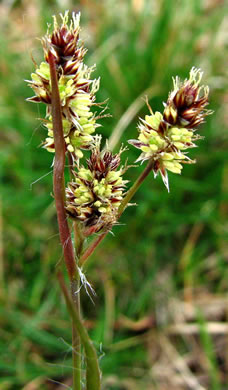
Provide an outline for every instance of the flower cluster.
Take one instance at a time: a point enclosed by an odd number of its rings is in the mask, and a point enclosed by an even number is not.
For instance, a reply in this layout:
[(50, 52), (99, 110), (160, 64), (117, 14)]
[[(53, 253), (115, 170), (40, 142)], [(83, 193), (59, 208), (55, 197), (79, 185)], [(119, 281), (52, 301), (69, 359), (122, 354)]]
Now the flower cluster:
[(66, 150), (72, 154), (73, 160), (77, 160), (83, 156), (82, 149), (92, 149), (94, 139), (93, 134), (97, 126), (95, 115), (92, 113), (91, 108), (95, 101), (95, 94), (99, 87), (99, 80), (91, 80), (91, 73), (94, 68), (88, 68), (83, 62), (86, 51), (80, 43), (79, 38), (79, 28), (80, 14), (72, 14), (72, 19), (70, 23), (68, 21), (68, 12), (61, 16), (62, 22), (60, 26), (54, 16), (54, 25), (52, 33), (47, 32), (47, 34), (42, 40), (45, 59), (32, 75), (32, 79), (29, 83), (36, 95), (28, 100), (34, 102), (42, 102), (47, 104), (47, 114), (44, 123), (48, 131), (48, 136), (44, 143), (44, 148), (51, 152), (55, 151), (52, 125), (51, 108), (51, 89), (50, 72), (48, 60), (48, 52), (51, 51), (55, 59), (57, 76), (62, 109), (62, 115), (63, 127)]
[(170, 93), (162, 115), (160, 112), (153, 113), (150, 107), (151, 114), (140, 120), (138, 140), (130, 140), (128, 141), (142, 152), (137, 161), (143, 161), (152, 159), (154, 163), (153, 168), (155, 178), (159, 171), (165, 184), (169, 190), (167, 170), (176, 173), (180, 174), (182, 169), (182, 163), (195, 163), (187, 155), (185, 151), (188, 149), (196, 146), (195, 141), (201, 137), (195, 133), (197, 126), (204, 122), (204, 117), (212, 112), (205, 109), (205, 107), (208, 103), (208, 99), (209, 87), (199, 86), (202, 77), (202, 73), (199, 69), (193, 68), (190, 72), (190, 77), (183, 82), (177, 77), (174, 80), (174, 90)]
[[(88, 68), (83, 62), (86, 51), (79, 39), (79, 26), (80, 14), (72, 14), (72, 20), (68, 21), (68, 11), (61, 18), (61, 26), (54, 16), (53, 32), (48, 32), (42, 40), (45, 61), (38, 66), (29, 83), (36, 95), (28, 99), (33, 102), (42, 102), (47, 105), (46, 118), (43, 122), (49, 132), (43, 146), (50, 152), (55, 152), (52, 118), (52, 90), (49, 63), (50, 53), (54, 56), (61, 108), (63, 134), (65, 142), (65, 150), (69, 155), (70, 167), (73, 178), (67, 185), (65, 207), (68, 216), (81, 223), (82, 229), (85, 236), (98, 232), (110, 230), (119, 217), (118, 212), (120, 205), (124, 208), (135, 191), (134, 185), (125, 198), (125, 190), (127, 181), (122, 178), (127, 166), (119, 167), (122, 148), (119, 153), (114, 155), (108, 150), (100, 152), (101, 136), (93, 136), (97, 126), (95, 114), (90, 109), (95, 103), (95, 94), (99, 87), (99, 80), (91, 80), (91, 73), (94, 67)], [(145, 119), (140, 119), (138, 139), (128, 141), (142, 151), (137, 161), (150, 160), (155, 177), (160, 172), (165, 185), (169, 190), (167, 171), (181, 173), (183, 163), (193, 163), (186, 153), (187, 149), (196, 146), (195, 141), (201, 137), (195, 133), (197, 126), (201, 124), (210, 112), (204, 108), (208, 105), (208, 87), (200, 86), (202, 71), (192, 67), (189, 78), (181, 82), (177, 76), (174, 80), (174, 89), (169, 95), (163, 113), (157, 112), (153, 113), (149, 106), (150, 115), (146, 115)], [(91, 150), (91, 155), (84, 165), (80, 160), (85, 149)]]
[(122, 176), (126, 168), (122, 167), (118, 170), (120, 163), (120, 155), (123, 150), (114, 155), (109, 151), (100, 152), (100, 143), (101, 137), (96, 137), (96, 145), (92, 151), (90, 158), (87, 162), (87, 167), (79, 166), (78, 170), (74, 172), (75, 179), (68, 184), (66, 191), (66, 211), (72, 218), (83, 222), (85, 227), (84, 234), (88, 235), (101, 230), (109, 230), (116, 221), (119, 206), (123, 198), (125, 186), (127, 181), (123, 180)]

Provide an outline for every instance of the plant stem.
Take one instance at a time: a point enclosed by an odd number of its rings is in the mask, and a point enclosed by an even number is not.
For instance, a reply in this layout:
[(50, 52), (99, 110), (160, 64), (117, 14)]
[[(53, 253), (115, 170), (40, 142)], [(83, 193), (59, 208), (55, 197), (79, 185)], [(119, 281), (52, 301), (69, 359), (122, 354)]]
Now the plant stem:
[(50, 68), (52, 91), (52, 116), (54, 136), (55, 154), (54, 166), (53, 183), (54, 196), (55, 200), (57, 215), (60, 239), (63, 249), (65, 261), (70, 280), (72, 281), (75, 277), (77, 270), (74, 256), (74, 252), (69, 228), (64, 205), (65, 195), (64, 170), (65, 166), (65, 143), (63, 135), (61, 105), (58, 87), (58, 83), (57, 79), (55, 61), (53, 54), (49, 50), (48, 56), (48, 60)]
[(143, 172), (141, 174), (130, 189), (122, 201), (119, 207), (118, 211), (118, 215), (117, 219), (119, 219), (123, 212), (127, 206), (127, 205), (134, 195), (141, 185), (142, 183), (151, 171), (153, 168), (154, 162), (151, 158), (151, 160), (149, 160), (147, 165)]
[(73, 172), (73, 160), (71, 155), (69, 151), (68, 153), (68, 158), (69, 168), (70, 180), (73, 180), (74, 177)]
[(76, 310), (71, 298), (66, 287), (62, 273), (58, 271), (57, 275), (66, 303), (69, 312), (80, 337), (83, 347), (85, 351), (86, 365), (86, 390), (101, 390), (101, 377), (98, 362), (96, 351), (88, 335), (88, 333), (81, 320), (77, 311)]
[[(50, 70), (52, 90), (52, 116), (54, 137), (55, 153), (54, 167), (53, 184), (54, 195), (56, 206), (58, 224), (61, 244), (63, 249), (66, 266), (71, 283), (71, 291), (72, 297), (79, 315), (80, 315), (80, 299), (79, 294), (75, 294), (79, 287), (79, 278), (70, 231), (65, 210), (65, 182), (64, 178), (65, 158), (65, 143), (63, 134), (61, 102), (60, 100), (56, 70), (55, 60), (53, 55), (49, 50), (48, 59)], [(72, 346), (73, 368), (73, 390), (81, 390), (81, 353), (80, 338), (73, 324), (72, 335)]]
[(91, 244), (85, 251), (82, 255), (79, 260), (79, 266), (80, 268), (94, 251), (99, 244), (104, 238), (107, 234), (109, 232), (105, 232), (97, 237), (97, 238), (93, 240)]
[[(152, 159), (151, 159), (144, 170), (141, 174), (127, 193), (120, 205), (118, 210), (117, 219), (118, 220), (124, 211), (130, 201), (145, 179), (151, 171), (153, 168), (154, 163)], [(101, 241), (104, 239), (108, 232), (105, 232), (96, 238), (91, 244), (85, 251), (82, 255), (79, 261), (79, 265), (80, 267), (85, 264), (86, 261), (89, 257), (94, 251)]]
[[(73, 371), (73, 390), (80, 390), (81, 388), (81, 345), (80, 336), (76, 327), (75, 326), (74, 322), (72, 320), (72, 349)], [(72, 281), (71, 284), (71, 294), (75, 309), (80, 319), (80, 282), (79, 275), (77, 275), (77, 278)]]
[(84, 245), (85, 238), (83, 234), (82, 230), (79, 223), (76, 220), (73, 224), (74, 233), (75, 245), (76, 254), (78, 259), (80, 258), (83, 248), (83, 243)]

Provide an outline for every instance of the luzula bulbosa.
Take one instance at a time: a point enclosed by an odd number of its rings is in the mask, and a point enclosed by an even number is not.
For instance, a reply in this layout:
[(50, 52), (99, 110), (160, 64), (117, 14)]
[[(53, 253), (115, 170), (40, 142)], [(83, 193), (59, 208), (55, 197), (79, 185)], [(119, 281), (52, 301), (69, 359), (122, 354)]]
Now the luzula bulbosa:
[[(82, 249), (86, 237), (95, 233), (102, 234), (85, 251), (78, 254), (77, 249), (73, 255), (71, 281), (75, 281), (78, 268), (92, 254), (96, 247), (116, 223), (127, 205), (145, 179), (152, 170), (155, 176), (160, 172), (165, 185), (169, 189), (167, 170), (180, 175), (183, 163), (194, 163), (187, 154), (188, 149), (196, 146), (195, 141), (201, 137), (196, 132), (197, 128), (211, 112), (207, 110), (209, 88), (200, 86), (202, 73), (199, 69), (192, 68), (188, 79), (181, 82), (177, 76), (174, 80), (174, 90), (169, 94), (163, 113), (157, 112), (153, 113), (149, 105), (150, 115), (146, 115), (145, 119), (141, 119), (138, 126), (139, 134), (138, 139), (127, 141), (142, 152), (136, 161), (142, 161), (149, 160), (146, 168), (127, 192), (126, 186), (128, 182), (123, 176), (127, 168), (126, 163), (121, 167), (120, 156), (124, 149), (120, 149), (119, 153), (114, 154), (106, 148), (102, 153), (101, 148), (101, 136), (94, 134), (98, 125), (97, 118), (92, 108), (95, 104), (95, 95), (99, 87), (99, 80), (92, 80), (91, 75), (93, 68), (88, 68), (83, 62), (86, 51), (79, 39), (79, 28), (80, 15), (73, 13), (70, 22), (68, 12), (61, 16), (61, 25), (54, 16), (53, 28), (51, 32), (49, 27), (47, 34), (41, 39), (44, 51), (44, 60), (36, 69), (29, 84), (36, 94), (27, 100), (34, 102), (46, 104), (46, 117), (43, 122), (47, 129), (47, 136), (43, 144), (44, 148), (51, 152), (55, 153), (55, 144), (57, 153), (57, 144), (54, 140), (55, 129), (52, 120), (52, 96), (57, 96), (59, 111), (61, 120), (57, 120), (57, 127), (62, 130), (63, 153), (69, 157), (71, 170), (71, 180), (65, 188), (63, 182), (64, 191), (62, 211), (66, 222), (65, 214), (73, 221), (80, 236)], [(100, 390), (99, 370), (95, 367), (95, 385), (89, 372), (87, 384), (87, 390)], [(51, 81), (58, 79), (55, 83), (57, 94), (53, 95)], [(83, 150), (90, 150), (90, 157), (85, 159)], [(80, 326), (78, 331), (84, 327), (76, 315)], [(71, 241), (70, 234), (66, 238)], [(78, 386), (75, 381), (74, 390)], [(50, 61), (52, 57), (52, 68)]]
[[(45, 61), (38, 66), (29, 83), (36, 95), (28, 100), (34, 102), (44, 102), (47, 106), (47, 113), (44, 123), (49, 133), (43, 145), (48, 151), (55, 152), (54, 143), (51, 112), (51, 89), (50, 74), (47, 53), (50, 49), (55, 58), (62, 112), (62, 119), (66, 152), (71, 154), (76, 167), (73, 180), (69, 183), (66, 192), (66, 208), (68, 215), (72, 218), (82, 222), (86, 235), (110, 228), (116, 221), (116, 211), (123, 197), (127, 181), (122, 179), (123, 167), (118, 171), (120, 153), (114, 156), (108, 151), (102, 156), (100, 149), (101, 136), (94, 136), (95, 130), (99, 125), (91, 108), (95, 102), (95, 94), (99, 87), (99, 80), (91, 80), (91, 75), (93, 68), (88, 68), (83, 62), (86, 51), (80, 41), (79, 36), (80, 26), (79, 28), (80, 15), (72, 13), (72, 18), (69, 22), (68, 11), (60, 17), (62, 22), (60, 26), (54, 16), (53, 32), (48, 31), (42, 40)], [(198, 69), (192, 68), (188, 79), (183, 82), (177, 77), (173, 79), (174, 87), (167, 100), (163, 113), (150, 111), (150, 115), (146, 115), (145, 119), (140, 119), (138, 140), (127, 141), (142, 151), (137, 161), (154, 160), (153, 170), (155, 178), (159, 171), (165, 184), (169, 190), (167, 170), (180, 175), (183, 163), (194, 163), (187, 154), (186, 150), (196, 146), (195, 141), (201, 137), (195, 133), (196, 129), (210, 112), (204, 108), (208, 103), (209, 87), (200, 86), (202, 72)], [(82, 165), (79, 160), (83, 158), (83, 152), (86, 148), (91, 150), (91, 158)], [(112, 165), (112, 159), (119, 161), (116, 167), (108, 166), (108, 160)], [(99, 169), (95, 168), (95, 159)]]

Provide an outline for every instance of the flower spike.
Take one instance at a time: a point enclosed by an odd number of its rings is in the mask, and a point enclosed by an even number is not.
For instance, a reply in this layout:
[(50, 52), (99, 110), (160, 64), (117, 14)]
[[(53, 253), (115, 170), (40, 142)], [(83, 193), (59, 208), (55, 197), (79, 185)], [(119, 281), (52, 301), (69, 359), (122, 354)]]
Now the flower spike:
[(165, 185), (169, 191), (168, 177), (167, 170), (180, 175), (183, 163), (194, 163), (195, 161), (190, 159), (185, 152), (189, 148), (196, 147), (195, 141), (203, 137), (196, 134), (195, 133), (197, 127), (204, 122), (204, 118), (212, 112), (205, 109), (208, 103), (209, 88), (199, 85), (203, 74), (200, 70), (193, 67), (190, 72), (189, 78), (182, 83), (178, 77), (173, 79), (174, 89), (169, 95), (167, 102), (164, 104), (165, 108), (163, 114), (156, 111), (154, 115), (150, 107), (150, 115), (146, 115), (145, 119), (141, 119), (138, 126), (139, 132), (138, 140), (129, 140), (128, 142), (143, 152), (136, 161), (153, 160), (153, 170), (155, 177), (160, 172)]
[(72, 13), (72, 18), (69, 22), (69, 14), (67, 10), (64, 15), (60, 14), (61, 23), (59, 24), (55, 15), (53, 18), (53, 30), (49, 27), (46, 35), (42, 40), (45, 61), (40, 64), (32, 75), (32, 79), (29, 83), (30, 87), (34, 90), (35, 96), (27, 99), (32, 102), (44, 102), (47, 106), (47, 110), (46, 119), (44, 123), (48, 131), (48, 135), (43, 145), (49, 152), (55, 152), (52, 123), (51, 110), (51, 90), (50, 73), (48, 59), (48, 54), (50, 50), (55, 59), (57, 76), (62, 109), (62, 115), (63, 127), (66, 151), (72, 154), (73, 161), (77, 160), (83, 156), (82, 149), (92, 149), (94, 142), (93, 134), (97, 126), (95, 115), (91, 112), (91, 107), (95, 102), (95, 95), (99, 87), (99, 80), (91, 80), (91, 74), (95, 67), (88, 68), (83, 62), (86, 50), (80, 42), (79, 38), (80, 26), (80, 14)]
[(127, 181), (121, 178), (127, 167), (122, 167), (118, 170), (120, 163), (120, 155), (123, 150), (114, 155), (108, 150), (101, 152), (100, 147), (101, 137), (96, 137), (96, 145), (92, 151), (90, 157), (87, 161), (87, 167), (79, 166), (79, 170), (74, 172), (75, 179), (68, 184), (66, 191), (66, 210), (69, 216), (76, 220), (82, 221), (84, 226), (84, 234), (89, 235), (102, 230), (107, 232), (116, 223), (118, 208), (123, 198), (125, 188)]

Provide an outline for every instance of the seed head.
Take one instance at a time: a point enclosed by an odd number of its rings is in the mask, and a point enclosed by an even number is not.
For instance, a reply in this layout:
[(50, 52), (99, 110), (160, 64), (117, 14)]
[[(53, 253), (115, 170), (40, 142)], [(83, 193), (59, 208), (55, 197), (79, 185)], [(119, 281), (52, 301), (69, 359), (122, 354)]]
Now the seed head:
[(202, 76), (202, 72), (196, 68), (192, 68), (189, 79), (187, 79), (182, 83), (177, 76), (174, 80), (174, 89), (170, 94), (163, 113), (157, 112), (153, 113), (149, 106), (151, 115), (146, 115), (145, 120), (141, 119), (138, 126), (139, 132), (138, 140), (129, 140), (128, 142), (138, 148), (142, 152), (137, 161), (142, 161), (152, 159), (154, 163), (153, 170), (155, 177), (160, 172), (165, 185), (169, 191), (168, 177), (167, 171), (180, 174), (182, 169), (182, 163), (194, 163), (195, 161), (190, 159), (185, 152), (188, 148), (196, 147), (195, 141), (201, 137), (195, 133), (196, 127), (204, 121), (205, 116), (212, 113), (204, 108), (208, 103), (208, 99), (209, 87), (199, 87)]
[(50, 72), (48, 60), (48, 53), (50, 52), (54, 55), (62, 110), (62, 117), (66, 151), (72, 154), (73, 161), (83, 156), (82, 149), (92, 149), (94, 142), (94, 137), (92, 136), (97, 126), (95, 116), (91, 110), (91, 106), (95, 104), (95, 94), (99, 88), (99, 80), (91, 80), (91, 74), (95, 67), (88, 68), (83, 62), (86, 51), (81, 43), (79, 39), (79, 30), (80, 14), (72, 14), (72, 19), (69, 21), (68, 11), (64, 15), (60, 14), (61, 20), (61, 24), (59, 25), (54, 15), (53, 31), (50, 33), (50, 26), (46, 35), (42, 40), (45, 62), (42, 62), (36, 69), (35, 73), (32, 73), (32, 80), (28, 83), (34, 91), (36, 95), (28, 100), (34, 102), (42, 102), (47, 104), (47, 114), (44, 123), (48, 130), (48, 136), (43, 145), (49, 152), (55, 152), (54, 144), (53, 131), (51, 121), (51, 89)]
[(96, 137), (96, 145), (91, 154), (90, 159), (87, 160), (87, 167), (79, 166), (78, 170), (74, 172), (75, 179), (69, 183), (66, 192), (66, 211), (72, 218), (83, 222), (84, 226), (84, 234), (88, 235), (103, 230), (110, 230), (112, 226), (116, 221), (118, 208), (124, 195), (124, 191), (127, 181), (123, 180), (122, 176), (126, 168), (122, 167), (118, 170), (120, 163), (120, 155), (123, 150), (113, 156), (110, 151), (100, 152), (100, 143), (101, 137)]

